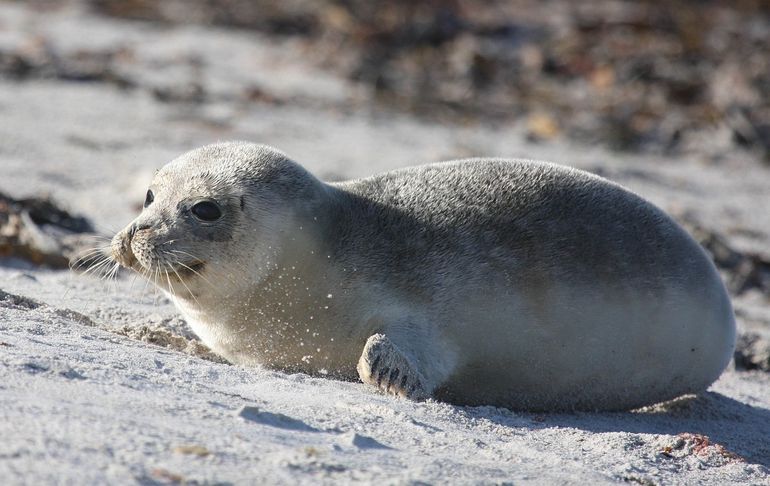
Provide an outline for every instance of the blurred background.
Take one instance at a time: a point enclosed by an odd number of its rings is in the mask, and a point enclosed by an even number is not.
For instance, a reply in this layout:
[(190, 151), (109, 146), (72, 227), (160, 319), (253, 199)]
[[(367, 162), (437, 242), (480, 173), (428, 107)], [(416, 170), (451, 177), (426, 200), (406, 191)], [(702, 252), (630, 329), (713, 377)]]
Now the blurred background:
[[(649, 1), (487, 0), (370, 1), (366, 0), (78, 0), (11, 2), (43, 20), (74, 9), (85, 15), (150, 24), (166, 31), (182, 24), (234, 31), (240, 37), (280, 47), (279, 58), (266, 61), (242, 52), (212, 53), (211, 36), (183, 47), (180, 38), (156, 38), (153, 45), (136, 38), (135, 31), (113, 31), (85, 19), (69, 41), (43, 30), (19, 43), (0, 44), (0, 76), (12, 80), (47, 79), (113, 84), (125, 90), (148, 89), (160, 102), (198, 104), (229, 98), (244, 104), (334, 104), (337, 109), (363, 106), (408, 113), (434, 123), (491, 124), (521, 124), (530, 140), (546, 142), (561, 138), (623, 151), (668, 154), (694, 151), (715, 158), (737, 148), (748, 150), (765, 163), (770, 161), (770, 2), (763, 0), (712, 1), (700, 0)], [(340, 87), (316, 79), (318, 85), (296, 90), (269, 76), (271, 68), (293, 62), (304, 63), (349, 83)], [(8, 24), (26, 21), (5, 15), (2, 33), (21, 27)], [(288, 84), (302, 84), (301, 80), (289, 79)]]
[[(683, 222), (719, 234), (724, 247), (761, 262), (770, 261), (770, 67), (770, 4), (767, 0), (705, 1), (433, 0), (423, 1), (315, 0), (0, 0), (0, 197), (0, 230), (18, 240), (25, 225), (63, 220), (39, 201), (27, 219), (8, 230), (7, 212), (19, 212), (16, 200), (50, 195), (64, 207), (93, 221), (95, 231), (110, 235), (136, 216), (154, 171), (183, 152), (216, 140), (241, 139), (274, 145), (326, 180), (360, 177), (406, 165), (471, 156), (498, 156), (546, 159), (596, 172), (640, 192)], [(0, 255), (9, 253), (7, 239), (0, 242)], [(759, 282), (766, 274), (746, 270)], [(770, 262), (766, 282), (761, 285), (770, 289)]]

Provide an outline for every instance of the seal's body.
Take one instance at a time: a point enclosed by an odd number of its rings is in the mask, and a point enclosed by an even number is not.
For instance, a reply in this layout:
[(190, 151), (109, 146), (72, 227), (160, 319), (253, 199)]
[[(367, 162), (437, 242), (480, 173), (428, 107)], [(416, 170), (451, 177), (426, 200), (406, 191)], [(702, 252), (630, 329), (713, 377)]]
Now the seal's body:
[(389, 392), (416, 398), (432, 396), (459, 404), (485, 404), (532, 410), (633, 408), (705, 390), (720, 374), (732, 355), (736, 330), (731, 305), (716, 270), (703, 250), (662, 211), (620, 186), (581, 171), (547, 163), (517, 160), (475, 159), (414, 167), (354, 181), (326, 185), (270, 147), (241, 143), (227, 143), (204, 147), (180, 157), (157, 173), (142, 214), (113, 240), (113, 257), (119, 262), (144, 273), (169, 293), (203, 342), (233, 362), (362, 380)]

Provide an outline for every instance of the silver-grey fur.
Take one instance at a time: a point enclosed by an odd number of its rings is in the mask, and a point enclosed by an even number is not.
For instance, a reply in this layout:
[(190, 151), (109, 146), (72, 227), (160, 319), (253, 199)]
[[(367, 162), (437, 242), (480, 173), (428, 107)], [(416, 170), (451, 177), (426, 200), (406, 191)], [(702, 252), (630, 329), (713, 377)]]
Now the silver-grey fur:
[[(590, 409), (629, 409), (705, 390), (720, 374), (731, 357), (736, 334), (731, 304), (717, 272), (705, 252), (663, 212), (623, 187), (582, 171), (543, 162), (495, 159), (473, 159), (419, 166), (343, 183), (322, 183), (279, 151), (263, 145), (232, 142), (207, 146), (185, 154), (159, 171), (152, 185), (156, 200), (112, 242), (114, 259), (142, 273), (171, 294), (184, 316), (207, 345), (233, 362), (354, 379), (358, 377), (389, 392), (416, 398), (430, 396), (462, 404), (486, 404), (533, 410)], [(189, 208), (201, 199), (215, 200), (224, 211), (221, 220), (211, 223), (197, 221)]]

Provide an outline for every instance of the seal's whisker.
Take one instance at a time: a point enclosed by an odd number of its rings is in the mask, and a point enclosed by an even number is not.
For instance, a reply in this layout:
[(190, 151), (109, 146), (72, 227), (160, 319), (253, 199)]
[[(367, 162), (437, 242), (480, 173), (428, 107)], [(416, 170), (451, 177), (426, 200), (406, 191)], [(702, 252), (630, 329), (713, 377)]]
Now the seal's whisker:
[(108, 241), (108, 242), (112, 240), (112, 237), (100, 234), (86, 234), (88, 235), (83, 235), (80, 237), (84, 238), (97, 240)]
[(139, 272), (134, 272), (131, 281), (129, 285), (129, 291), (132, 291), (136, 281), (140, 274)]
[(92, 265), (86, 270), (81, 275), (86, 275), (90, 273), (94, 275), (101, 272), (99, 270), (112, 261), (109, 257), (105, 257), (100, 260)]
[(161, 287), (162, 283), (162, 277), (160, 264), (157, 265), (155, 272), (155, 305), (157, 306), (159, 302), (158, 301), (160, 297), (158, 297), (158, 292), (160, 289), (160, 296), (163, 297), (163, 288)]
[(112, 291), (116, 293), (118, 289), (117, 284), (117, 276), (120, 266), (119, 262), (114, 264), (106, 275), (106, 281), (108, 286), (112, 282)]
[(188, 256), (197, 261), (201, 261), (201, 259), (190, 253), (185, 251), (174, 249), (168, 249), (170, 250), (165, 250), (174, 253), (183, 255)]
[(101, 247), (96, 247), (86, 250), (75, 258), (70, 261), (68, 266), (70, 270), (74, 270), (82, 266), (88, 261), (92, 259), (97, 255), (101, 255), (103, 257), (111, 258), (108, 253), (109, 246), (103, 246)]
[(141, 275), (145, 282), (144, 287), (143, 287), (141, 295), (143, 299), (147, 293), (147, 288), (150, 282), (150, 275), (148, 269), (147, 269), (143, 267), (141, 269)]
[[(152, 280), (154, 285), (153, 288), (153, 305), (157, 307), (157, 299), (158, 285), (157, 280), (159, 271), (157, 267), (154, 270)], [(153, 271), (152, 268), (152, 264), (150, 267), (150, 271)]]
[(186, 285), (184, 281), (175, 269), (172, 268), (172, 270), (176, 275), (179, 280), (182, 284), (187, 290), (190, 295), (195, 301), (198, 306), (200, 306), (200, 303), (197, 298), (193, 293), (190, 288)]
[(177, 298), (176, 293), (171, 282), (169, 274), (167, 269), (165, 268), (164, 267), (163, 271), (165, 274), (166, 279), (169, 287), (169, 291), (175, 301)]
[(99, 271), (98, 273), (98, 277), (102, 280), (104, 281), (108, 276), (112, 268), (113, 261), (108, 259)]
[(99, 248), (94, 249), (90, 250), (86, 253), (81, 254), (70, 262), (70, 267), (72, 270), (74, 266), (78, 266), (87, 260), (91, 259), (96, 255), (104, 256), (108, 256), (105, 251), (105, 249)]
[(83, 251), (79, 256), (79, 258), (75, 259), (76, 261), (84, 257), (97, 253), (103, 253), (111, 247), (108, 245), (104, 245), (102, 246), (94, 247)]
[(120, 267), (119, 263), (115, 262), (115, 263), (110, 270), (107, 276), (108, 281), (112, 280), (116, 281), (117, 279), (117, 275)]
[(114, 262), (108, 260), (108, 264), (103, 267), (99, 278), (104, 281), (104, 280), (108, 280), (108, 278), (111, 272), (114, 267)]
[(103, 256), (92, 263), (81, 273), (84, 274), (84, 275), (92, 271), (96, 266), (101, 264), (107, 261), (109, 261), (109, 257)]
[(102, 235), (116, 235), (119, 231), (102, 223), (98, 223), (93, 225), (98, 233), (90, 235), (96, 237), (102, 237), (106, 239), (110, 239), (112, 238)]
[(183, 267), (189, 271), (193, 273), (199, 277), (203, 280), (210, 286), (214, 289), (216, 289), (216, 287), (209, 279), (205, 277), (197, 271), (187, 265), (180, 262), (177, 262), (177, 264)]
[[(91, 248), (85, 251), (80, 255), (69, 262), (68, 267), (71, 272), (76, 272), (76, 269), (86, 268), (80, 272), (80, 276), (90, 274), (95, 275), (101, 271), (99, 270), (113, 260), (106, 250), (110, 247), (106, 246)], [(67, 288), (63, 294), (61, 299), (67, 299), (71, 288)]]
[[(169, 251), (191, 257), (194, 260), (201, 261), (201, 259), (190, 253), (185, 251), (179, 250), (167, 250)], [(228, 274), (221, 274), (221, 276), (228, 280), (232, 284), (236, 284), (237, 280), (233, 280), (232, 276)], [(192, 269), (185, 265), (184, 266), (188, 269), (192, 271), (202, 278), (208, 280), (204, 277), (198, 272), (196, 272)], [(240, 283), (246, 283), (249, 281), (244, 277), (240, 277)], [(216, 288), (209, 280), (209, 284), (214, 288)], [(181, 265), (181, 262), (177, 262)]]
[[(175, 264), (180, 266), (191, 272), (202, 279), (209, 285), (216, 290), (216, 287), (210, 280), (194, 269), (188, 265), (176, 259)], [(164, 250), (167, 252), (185, 254), (191, 257), (196, 260), (200, 260), (189, 253), (176, 250)]]

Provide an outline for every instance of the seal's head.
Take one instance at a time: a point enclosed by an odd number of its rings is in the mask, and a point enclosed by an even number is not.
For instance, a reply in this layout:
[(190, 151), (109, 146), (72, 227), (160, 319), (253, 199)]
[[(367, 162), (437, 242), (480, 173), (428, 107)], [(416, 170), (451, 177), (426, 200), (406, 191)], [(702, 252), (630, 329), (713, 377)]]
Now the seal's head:
[[(275, 264), (280, 252), (280, 237), (293, 222), (299, 201), (308, 201), (306, 195), (318, 186), (318, 181), (279, 151), (266, 146), (240, 142), (227, 142), (202, 147), (187, 153), (174, 160), (157, 172), (146, 194), (143, 212), (112, 239), (111, 256), (118, 263), (139, 273), (160, 287), (183, 299), (194, 299), (206, 291), (227, 292), (228, 282), (235, 288), (260, 281)], [(216, 289), (210, 282), (217, 282)]]

